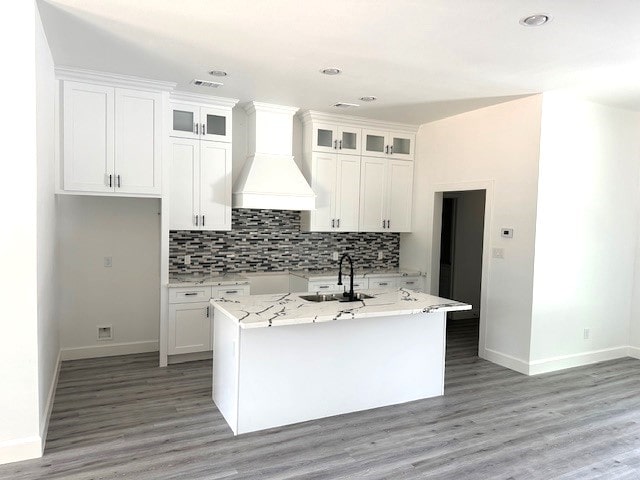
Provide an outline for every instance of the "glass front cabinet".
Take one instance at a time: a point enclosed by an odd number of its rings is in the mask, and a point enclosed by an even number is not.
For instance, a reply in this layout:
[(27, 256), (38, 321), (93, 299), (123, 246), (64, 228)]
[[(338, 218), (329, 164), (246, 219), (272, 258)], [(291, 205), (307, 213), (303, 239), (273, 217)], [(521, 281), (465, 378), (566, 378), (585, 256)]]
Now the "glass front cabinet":
[(393, 158), (409, 160), (413, 160), (414, 154), (415, 135), (408, 133), (363, 129), (362, 136), (362, 155), (377, 157)]
[(171, 114), (171, 136), (175, 137), (215, 141), (231, 142), (231, 112), (229, 109), (201, 106), (189, 104), (172, 103)]
[(312, 151), (326, 153), (336, 153), (357, 155), (361, 155), (361, 129), (344, 126), (314, 123), (312, 137)]

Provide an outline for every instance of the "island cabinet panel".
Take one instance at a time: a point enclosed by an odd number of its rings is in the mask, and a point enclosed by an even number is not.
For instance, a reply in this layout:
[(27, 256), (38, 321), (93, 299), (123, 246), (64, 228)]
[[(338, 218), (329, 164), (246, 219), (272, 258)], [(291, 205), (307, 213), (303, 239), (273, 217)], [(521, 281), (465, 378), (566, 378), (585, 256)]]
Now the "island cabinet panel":
[(366, 318), (263, 328), (242, 328), (217, 307), (215, 313), (213, 396), (215, 402), (235, 434), (239, 434), (355, 411), (401, 403), (444, 394), (445, 312)]

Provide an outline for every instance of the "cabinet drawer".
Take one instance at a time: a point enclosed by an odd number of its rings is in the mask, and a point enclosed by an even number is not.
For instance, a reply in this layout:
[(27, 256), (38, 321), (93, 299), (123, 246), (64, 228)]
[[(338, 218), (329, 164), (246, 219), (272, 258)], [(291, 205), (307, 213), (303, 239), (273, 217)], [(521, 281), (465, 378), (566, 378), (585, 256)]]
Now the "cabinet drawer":
[(250, 295), (250, 285), (228, 285), (224, 286), (212, 287), (212, 298), (216, 298), (220, 297), (242, 295)]
[(210, 286), (200, 286), (198, 287), (187, 287), (169, 288), (169, 303), (182, 303), (203, 302), (210, 301), (212, 290)]
[[(354, 290), (365, 290), (369, 288), (369, 280), (366, 278), (361, 278), (359, 279), (354, 279)], [(350, 280), (348, 276), (346, 279), (347, 280), (343, 280), (344, 286), (347, 290), (349, 288), (350, 282), (349, 284)]]
[(421, 277), (406, 277), (400, 279), (399, 284), (400, 287), (407, 288), (412, 290), (421, 291), (422, 289), (422, 282)]
[(399, 279), (394, 277), (390, 278), (381, 278), (369, 279), (369, 288), (374, 289), (398, 288), (399, 284)]
[(337, 285), (337, 282), (309, 282), (308, 287), (308, 292), (319, 292), (323, 293), (334, 292), (342, 292), (344, 287), (344, 286)]

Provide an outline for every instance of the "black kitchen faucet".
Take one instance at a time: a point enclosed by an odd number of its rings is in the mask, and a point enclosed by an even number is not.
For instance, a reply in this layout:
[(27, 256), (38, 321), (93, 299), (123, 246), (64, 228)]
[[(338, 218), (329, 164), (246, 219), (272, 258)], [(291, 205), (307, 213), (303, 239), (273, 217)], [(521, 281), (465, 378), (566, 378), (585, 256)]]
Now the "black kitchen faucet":
[(345, 258), (347, 258), (350, 264), (350, 289), (348, 293), (346, 292), (343, 293), (344, 297), (348, 297), (349, 301), (354, 301), (355, 298), (353, 281), (354, 283), (354, 275), (353, 262), (349, 254), (345, 253), (341, 257), (339, 262), (338, 285), (343, 285), (342, 280), (342, 263)]

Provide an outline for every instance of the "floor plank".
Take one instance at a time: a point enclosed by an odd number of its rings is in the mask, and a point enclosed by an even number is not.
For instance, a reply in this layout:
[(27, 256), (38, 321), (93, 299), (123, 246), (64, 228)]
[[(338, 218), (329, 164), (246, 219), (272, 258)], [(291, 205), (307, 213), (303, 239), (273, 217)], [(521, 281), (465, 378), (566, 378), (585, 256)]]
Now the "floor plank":
[(114, 479), (130, 478), (138, 480), (197, 479), (404, 479), (640, 479), (640, 361), (629, 358), (527, 378), (477, 357), (478, 320), (455, 320), (448, 324), (445, 396), (319, 420), (234, 437), (211, 400), (211, 361), (174, 365), (164, 369), (157, 368), (157, 353), (64, 362), (61, 369), (44, 458), (0, 466), (0, 479), (22, 480), (43, 479)]

